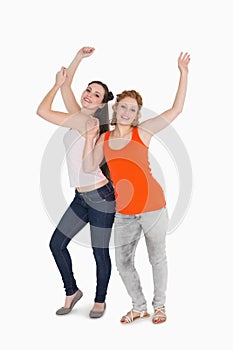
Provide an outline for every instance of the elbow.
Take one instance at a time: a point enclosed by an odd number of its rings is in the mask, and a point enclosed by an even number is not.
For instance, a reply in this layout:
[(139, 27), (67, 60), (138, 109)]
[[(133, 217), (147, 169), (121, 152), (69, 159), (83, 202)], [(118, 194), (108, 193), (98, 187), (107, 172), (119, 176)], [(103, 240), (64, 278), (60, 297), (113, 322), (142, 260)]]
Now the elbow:
[(173, 113), (175, 118), (180, 114), (182, 113), (183, 109), (183, 107), (181, 106), (176, 106), (178, 107), (173, 107)]
[(43, 111), (40, 106), (39, 106), (36, 111), (36, 114), (41, 117), (43, 118), (44, 114)]
[(48, 120), (48, 111), (43, 108), (39, 106), (37, 109), (36, 114), (40, 117), (46, 120)]
[(39, 109), (37, 109), (36, 114), (40, 117), (42, 117), (42, 115)]
[(183, 107), (181, 107), (177, 109), (177, 115), (181, 114), (183, 110)]

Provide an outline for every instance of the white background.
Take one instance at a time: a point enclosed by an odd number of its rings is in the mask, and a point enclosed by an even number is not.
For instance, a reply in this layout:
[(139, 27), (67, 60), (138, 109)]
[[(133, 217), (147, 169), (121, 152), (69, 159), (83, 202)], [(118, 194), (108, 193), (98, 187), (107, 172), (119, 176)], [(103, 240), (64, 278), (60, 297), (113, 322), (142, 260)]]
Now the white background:
[[(233, 348), (230, 327), (232, 320), (232, 226), (231, 221), (232, 171), (230, 166), (232, 143), (231, 121), (232, 117), (232, 19), (230, 1), (137, 1), (41, 1), (23, 1), (2, 2), (0, 11), (1, 35), (1, 182), (1, 295), (1, 340), (5, 349), (36, 349), (47, 348), (60, 350), (65, 348), (140, 349), (147, 347), (161, 349), (203, 349), (215, 346), (227, 349)], [(188, 93), (183, 114), (172, 124), (184, 142), (192, 164), (194, 182), (192, 200), (187, 214), (182, 223), (174, 233), (168, 236), (167, 247), (169, 278), (166, 307), (168, 316), (167, 324), (156, 326), (150, 320), (142, 320), (126, 326), (121, 325), (118, 319), (131, 308), (130, 300), (115, 268), (114, 253), (111, 249), (113, 270), (108, 293), (106, 314), (100, 320), (89, 320), (88, 313), (92, 305), (95, 286), (95, 266), (91, 250), (75, 243), (70, 245), (75, 274), (84, 293), (83, 298), (73, 312), (65, 317), (57, 317), (54, 311), (64, 303), (64, 293), (62, 284), (48, 246), (54, 227), (43, 206), (40, 191), (40, 168), (44, 150), (56, 127), (39, 118), (36, 114), (38, 104), (54, 82), (55, 74), (63, 64), (67, 66), (79, 48), (86, 45), (96, 47), (94, 55), (81, 63), (75, 87), (76, 98), (90, 80), (98, 79), (106, 82), (114, 93), (133, 88), (139, 91), (144, 98), (144, 106), (159, 113), (171, 106), (178, 80), (177, 58), (181, 50), (190, 52), (192, 59), (190, 65)], [(137, 263), (148, 304), (148, 311), (152, 313), (152, 276), (144, 244), (141, 240), (137, 254)], [(72, 197), (67, 180), (67, 195)], [(58, 96), (57, 107), (63, 106)]]

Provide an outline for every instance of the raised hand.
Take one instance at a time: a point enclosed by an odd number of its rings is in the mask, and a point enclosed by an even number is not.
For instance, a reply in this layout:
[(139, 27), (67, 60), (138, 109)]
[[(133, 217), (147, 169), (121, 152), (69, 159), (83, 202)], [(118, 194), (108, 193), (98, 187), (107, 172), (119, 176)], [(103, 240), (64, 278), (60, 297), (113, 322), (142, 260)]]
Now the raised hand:
[(95, 49), (96, 48), (90, 47), (84, 47), (82, 48), (78, 51), (77, 56), (82, 59), (83, 58), (88, 57), (92, 55)]
[(96, 117), (92, 117), (87, 121), (86, 126), (86, 133), (87, 137), (94, 138), (99, 134), (99, 119), (95, 118)]
[(65, 67), (61, 67), (60, 71), (57, 72), (56, 77), (56, 86), (57, 84), (60, 88), (62, 86), (66, 79), (67, 75), (66, 69)]
[(178, 59), (178, 67), (181, 73), (184, 72), (188, 72), (188, 67), (190, 60), (191, 59), (189, 54), (186, 52), (184, 55), (183, 52), (181, 52)]

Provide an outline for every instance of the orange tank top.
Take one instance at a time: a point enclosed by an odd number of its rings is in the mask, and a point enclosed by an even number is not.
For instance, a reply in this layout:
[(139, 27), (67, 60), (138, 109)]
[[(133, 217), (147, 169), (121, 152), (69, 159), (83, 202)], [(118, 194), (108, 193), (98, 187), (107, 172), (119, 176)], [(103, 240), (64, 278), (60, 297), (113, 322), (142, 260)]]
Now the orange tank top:
[(137, 126), (132, 132), (132, 136), (130, 141), (126, 146), (121, 149), (117, 150), (110, 148), (108, 140), (110, 136), (111, 131), (105, 132), (104, 147), (104, 154), (108, 165), (115, 190), (116, 200), (116, 211), (120, 213), (129, 215), (152, 211), (160, 209), (166, 206), (166, 203), (163, 190), (160, 185), (152, 175), (148, 157), (148, 147), (144, 144), (139, 135)]

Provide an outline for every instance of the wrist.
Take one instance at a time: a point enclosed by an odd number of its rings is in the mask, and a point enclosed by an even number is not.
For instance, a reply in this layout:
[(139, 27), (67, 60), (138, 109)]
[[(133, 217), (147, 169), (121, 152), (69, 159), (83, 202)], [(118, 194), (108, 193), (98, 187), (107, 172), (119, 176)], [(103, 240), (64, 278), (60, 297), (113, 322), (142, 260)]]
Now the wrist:
[(183, 77), (184, 76), (188, 74), (188, 69), (182, 70), (184, 69), (180, 69), (180, 73)]
[(59, 87), (63, 90), (66, 89), (70, 89), (72, 81), (67, 78), (66, 78), (65, 82)]
[(57, 90), (63, 85), (57, 82), (56, 81), (53, 87), (53, 88)]

